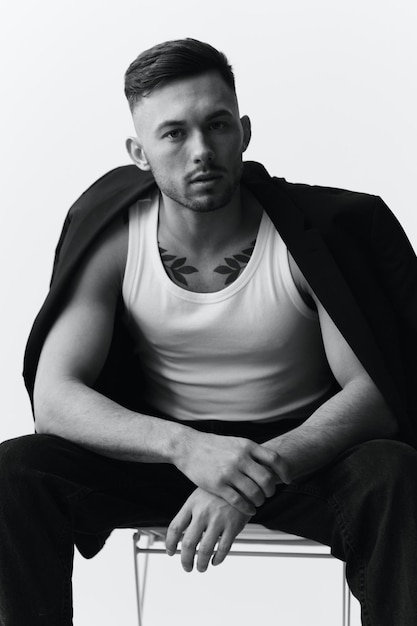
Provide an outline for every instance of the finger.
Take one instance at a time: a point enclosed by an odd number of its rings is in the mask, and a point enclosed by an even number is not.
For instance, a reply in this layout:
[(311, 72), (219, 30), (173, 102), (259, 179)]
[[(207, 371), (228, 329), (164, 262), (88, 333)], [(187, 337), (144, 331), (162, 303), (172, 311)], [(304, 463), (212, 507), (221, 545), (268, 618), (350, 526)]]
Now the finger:
[(256, 460), (259, 463), (266, 466), (272, 470), (276, 476), (280, 481), (285, 482), (285, 477), (283, 477), (284, 466), (283, 461), (280, 456), (276, 451), (269, 448), (258, 445), (252, 449), (251, 454), (252, 458)]
[(256, 507), (252, 503), (245, 499), (245, 497), (238, 492), (234, 486), (228, 485), (222, 489), (220, 494), (223, 499), (240, 512), (245, 515), (253, 516), (256, 512)]
[(213, 557), (212, 561), (212, 565), (215, 566), (221, 564), (229, 553), (236, 535), (225, 533), (221, 537), (216, 551)]
[(273, 496), (276, 490), (277, 479), (275, 473), (270, 469), (253, 460), (245, 470), (245, 474), (254, 481), (254, 482), (262, 491), (266, 499)]
[(171, 556), (175, 553), (177, 549), (178, 543), (181, 539), (184, 532), (189, 525), (191, 521), (191, 511), (187, 508), (183, 507), (171, 522), (168, 528), (166, 539), (166, 548), (167, 554)]
[(183, 569), (187, 572), (191, 572), (193, 569), (197, 546), (201, 540), (204, 532), (203, 528), (199, 526), (189, 526), (187, 530), (184, 535), (181, 545), (181, 562)]
[(197, 570), (200, 572), (204, 572), (207, 570), (209, 563), (214, 551), (216, 544), (219, 539), (219, 531), (215, 529), (205, 532), (203, 537), (198, 548), (197, 565)]
[(261, 506), (265, 501), (265, 495), (263, 491), (248, 475), (241, 474), (236, 477), (233, 487), (247, 500), (253, 505), (257, 507)]

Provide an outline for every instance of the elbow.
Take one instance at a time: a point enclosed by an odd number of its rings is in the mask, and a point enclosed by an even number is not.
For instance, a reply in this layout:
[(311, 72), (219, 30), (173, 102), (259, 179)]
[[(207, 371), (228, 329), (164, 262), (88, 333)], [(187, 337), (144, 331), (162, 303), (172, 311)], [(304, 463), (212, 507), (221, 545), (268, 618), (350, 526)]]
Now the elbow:
[(50, 388), (35, 384), (33, 400), (33, 408), (35, 427), (37, 433), (40, 434), (59, 435), (59, 417), (60, 413), (58, 401), (59, 402), (55, 387), (55, 394)]
[(80, 391), (80, 384), (78, 380), (74, 379), (56, 379), (47, 384), (35, 384), (33, 400), (33, 409), (36, 433), (41, 434), (46, 434), (67, 437), (69, 433), (73, 431), (74, 425), (74, 418), (75, 408)]
[(370, 379), (359, 379), (356, 383), (352, 383), (352, 388), (362, 407), (363, 412), (362, 414), (366, 419), (367, 424), (364, 431), (368, 437), (389, 439), (394, 438), (398, 435), (399, 425), (394, 411), (382, 393)]
[(38, 434), (54, 434), (53, 429), (51, 417), (51, 408), (46, 400), (41, 396), (39, 397), (36, 393), (34, 396), (34, 415), (35, 429)]
[(64, 437), (72, 420), (71, 419), (80, 387), (83, 384), (80, 378), (68, 372), (68, 368), (60, 364), (46, 367), (40, 362), (35, 379), (33, 393), (33, 412), (36, 432), (39, 434), (46, 434)]
[(40, 419), (35, 413), (35, 420), (34, 418), (35, 426), (35, 432), (38, 434), (48, 435), (53, 434), (57, 434), (55, 433), (54, 433), (50, 423), (41, 417)]
[(399, 426), (394, 409), (387, 398), (371, 379), (362, 381), (362, 392), (367, 399), (370, 418), (370, 422), (373, 426), (375, 432), (374, 436), (377, 438), (391, 439), (396, 437), (399, 430)]

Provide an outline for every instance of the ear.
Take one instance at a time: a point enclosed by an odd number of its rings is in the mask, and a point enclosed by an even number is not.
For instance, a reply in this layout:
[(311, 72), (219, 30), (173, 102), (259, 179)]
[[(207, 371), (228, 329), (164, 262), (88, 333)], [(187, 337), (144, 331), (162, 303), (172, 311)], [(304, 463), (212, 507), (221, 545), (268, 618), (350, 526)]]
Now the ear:
[(126, 141), (126, 147), (129, 154), (132, 160), (138, 167), (140, 169), (144, 171), (150, 171), (150, 165), (148, 161), (142, 145), (137, 137), (129, 137)]
[(242, 152), (245, 152), (250, 142), (251, 138), (251, 124), (250, 119), (248, 116), (244, 116), (240, 119), (241, 123), (243, 132), (242, 148)]

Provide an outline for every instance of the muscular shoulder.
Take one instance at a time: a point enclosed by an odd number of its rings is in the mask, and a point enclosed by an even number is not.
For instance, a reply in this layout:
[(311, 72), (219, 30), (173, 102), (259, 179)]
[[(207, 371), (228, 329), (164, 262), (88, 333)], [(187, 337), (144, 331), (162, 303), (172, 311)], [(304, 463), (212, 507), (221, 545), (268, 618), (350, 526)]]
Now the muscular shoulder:
[(35, 384), (35, 393), (38, 406), (48, 395), (54, 384), (69, 378), (82, 380), (87, 384), (92, 384), (101, 370), (108, 352), (113, 331), (115, 312), (121, 288), (127, 251), (127, 224), (118, 219), (98, 237), (83, 260), (68, 289), (66, 301), (50, 330), (44, 342), (38, 366)]
[(96, 239), (88, 252), (82, 261), (80, 266), (73, 278), (69, 293), (73, 295), (77, 294), (81, 297), (91, 298), (95, 296), (110, 299), (117, 297), (120, 293), (123, 281), (128, 249), (128, 222), (121, 216), (115, 219)]

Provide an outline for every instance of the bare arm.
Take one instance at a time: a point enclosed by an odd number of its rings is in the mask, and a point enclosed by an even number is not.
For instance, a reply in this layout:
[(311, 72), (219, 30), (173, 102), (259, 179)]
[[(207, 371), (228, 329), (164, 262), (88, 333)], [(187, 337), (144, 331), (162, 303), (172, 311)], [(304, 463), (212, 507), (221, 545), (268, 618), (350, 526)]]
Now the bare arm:
[[(112, 335), (115, 311), (122, 283), (127, 251), (127, 226), (120, 221), (92, 249), (83, 267), (75, 278), (65, 307), (52, 328), (44, 344), (37, 371), (34, 390), (35, 421), (38, 432), (58, 435), (107, 456), (127, 460), (163, 462), (171, 462), (176, 440), (179, 434), (179, 426), (146, 416), (140, 415), (140, 429), (138, 414), (124, 408), (97, 392), (92, 387), (107, 357)], [(146, 437), (140, 436), (146, 431)]]
[(305, 280), (295, 263), (291, 259), (291, 269), (296, 282), (300, 288), (312, 297), (317, 307), (326, 355), (333, 374), (341, 387), (341, 391), (333, 396), (318, 409), (299, 427), (264, 444), (277, 451), (282, 458), (287, 472), (281, 475), (285, 482), (290, 482), (324, 466), (345, 450), (357, 444), (370, 439), (390, 437), (395, 434), (397, 426), (394, 418), (382, 395), (357, 358)]
[(44, 344), (38, 367), (34, 392), (35, 421), (38, 432), (58, 435), (103, 455), (123, 460), (143, 462), (164, 462), (174, 464), (195, 484), (223, 498), (243, 513), (250, 514), (274, 492), (277, 474), (280, 470), (280, 459), (276, 453), (244, 438), (226, 437), (199, 432), (182, 424), (130, 411), (97, 392), (93, 387), (107, 356), (112, 336), (116, 306), (120, 294), (127, 252), (127, 227), (120, 222), (96, 244), (75, 280), (66, 305), (51, 330)]

